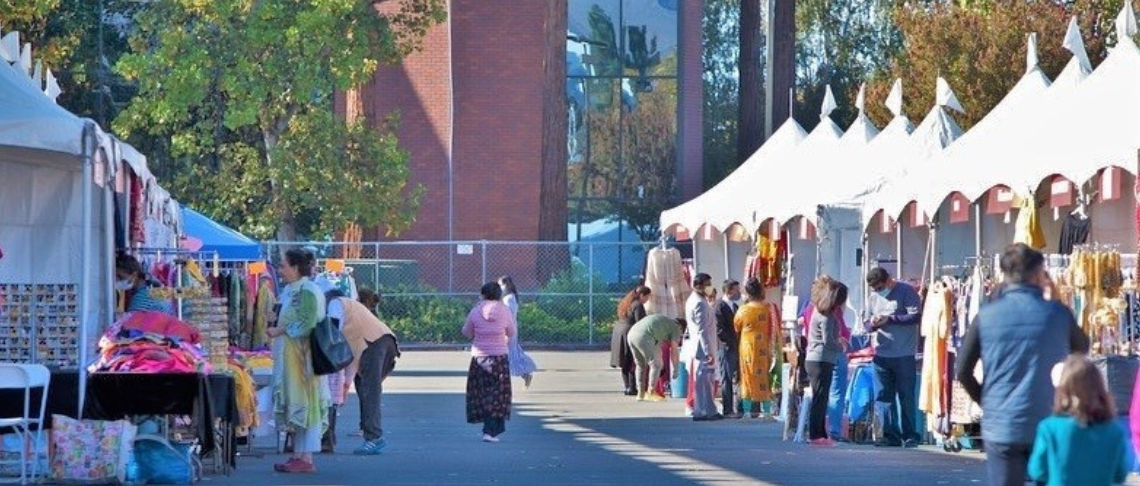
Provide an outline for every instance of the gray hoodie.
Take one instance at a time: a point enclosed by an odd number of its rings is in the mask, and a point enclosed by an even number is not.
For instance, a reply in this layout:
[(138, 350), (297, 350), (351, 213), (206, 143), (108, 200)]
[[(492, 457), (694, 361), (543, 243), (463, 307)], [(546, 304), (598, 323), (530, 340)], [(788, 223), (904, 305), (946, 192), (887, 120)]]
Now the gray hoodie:
[(813, 312), (809, 325), (808, 342), (806, 357), (806, 361), (811, 361), (831, 363), (835, 363), (843, 351), (839, 335), (840, 322), (834, 313), (823, 314), (818, 312)]

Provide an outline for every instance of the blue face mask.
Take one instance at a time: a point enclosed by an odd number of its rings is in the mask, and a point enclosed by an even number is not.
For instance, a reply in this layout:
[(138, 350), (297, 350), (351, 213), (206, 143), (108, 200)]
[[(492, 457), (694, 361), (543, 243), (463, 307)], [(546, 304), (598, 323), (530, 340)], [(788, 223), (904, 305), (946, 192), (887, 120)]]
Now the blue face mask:
[(890, 293), (890, 289), (888, 287), (884, 287), (880, 289), (875, 291), (875, 293), (884, 298), (887, 298)]

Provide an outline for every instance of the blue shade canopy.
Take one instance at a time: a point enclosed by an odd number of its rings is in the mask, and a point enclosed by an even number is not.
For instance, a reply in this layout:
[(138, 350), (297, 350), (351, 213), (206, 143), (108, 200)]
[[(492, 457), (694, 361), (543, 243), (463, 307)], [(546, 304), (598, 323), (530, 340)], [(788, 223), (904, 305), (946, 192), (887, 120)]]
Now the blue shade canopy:
[(227, 260), (257, 260), (261, 258), (261, 248), (257, 242), (226, 226), (216, 222), (200, 213), (182, 205), (182, 217), (184, 229), (186, 236), (201, 240), (203, 244), (201, 251), (208, 252), (217, 252), (220, 259)]

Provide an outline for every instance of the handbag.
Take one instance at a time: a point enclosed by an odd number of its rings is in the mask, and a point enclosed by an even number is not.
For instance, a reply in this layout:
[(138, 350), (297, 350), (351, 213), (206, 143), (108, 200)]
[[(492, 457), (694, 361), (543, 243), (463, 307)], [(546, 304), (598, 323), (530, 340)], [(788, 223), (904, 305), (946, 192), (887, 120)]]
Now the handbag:
[(192, 444), (176, 442), (172, 443), (161, 436), (141, 434), (135, 437), (133, 463), (128, 468), (128, 481), (132, 484), (165, 484), (182, 485), (194, 483), (199, 476), (197, 462)]
[(334, 321), (326, 316), (316, 326), (310, 335), (310, 343), (312, 359), (313, 374), (320, 376), (331, 374), (346, 368), (353, 361), (353, 354), (343, 334)]

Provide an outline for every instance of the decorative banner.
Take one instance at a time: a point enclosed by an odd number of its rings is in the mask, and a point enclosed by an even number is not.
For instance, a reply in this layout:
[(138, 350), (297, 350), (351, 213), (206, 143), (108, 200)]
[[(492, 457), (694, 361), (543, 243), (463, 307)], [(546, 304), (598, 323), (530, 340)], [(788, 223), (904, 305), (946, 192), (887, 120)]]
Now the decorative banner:
[(949, 202), (950, 206), (949, 222), (952, 224), (964, 223), (969, 221), (971, 204), (969, 200), (959, 192), (952, 194)]
[(930, 222), (926, 214), (920, 210), (915, 202), (910, 202), (904, 212), (910, 215), (910, 227), (914, 228), (926, 225)]
[(999, 186), (987, 191), (985, 213), (991, 215), (1007, 213), (1012, 207), (1014, 200), (1014, 195), (1011, 189), (1003, 186)]
[(255, 275), (266, 274), (268, 270), (266, 261), (257, 261), (255, 262), (249, 262), (247, 269), (250, 275)]
[(1070, 181), (1062, 176), (1052, 176), (1050, 187), (1050, 197), (1049, 202), (1050, 206), (1055, 208), (1068, 206), (1074, 204), (1075, 185)]
[(816, 229), (813, 223), (807, 218), (800, 218), (798, 235), (801, 240), (816, 240)]
[(338, 273), (344, 272), (345, 268), (345, 264), (344, 260), (331, 259), (326, 261), (325, 266), (325, 270), (329, 272)]
[(1122, 169), (1115, 167), (1109, 167), (1101, 172), (1099, 179), (1099, 188), (1097, 200), (1102, 202), (1115, 200), (1120, 198), (1122, 194), (1121, 182), (1123, 178)]
[(717, 231), (713, 226), (709, 224), (704, 224), (701, 229), (701, 239), (704, 241), (714, 241), (716, 236)]
[(895, 224), (893, 220), (887, 215), (885, 211), (880, 211), (879, 215), (880, 227), (880, 233), (885, 234), (891, 233)]

